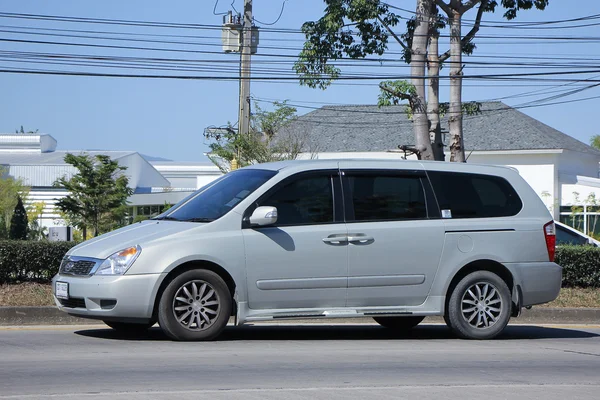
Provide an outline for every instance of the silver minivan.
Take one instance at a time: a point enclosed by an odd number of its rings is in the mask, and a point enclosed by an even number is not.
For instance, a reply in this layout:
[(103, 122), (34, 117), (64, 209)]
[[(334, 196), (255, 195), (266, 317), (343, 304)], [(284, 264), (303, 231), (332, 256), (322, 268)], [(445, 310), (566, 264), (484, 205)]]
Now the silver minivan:
[(236, 324), (277, 319), (370, 317), (386, 328), (402, 331), (412, 328), (429, 315), (440, 315), (459, 337), (484, 340), (499, 335), (512, 317), (518, 316), (522, 308), (555, 300), (561, 287), (561, 267), (554, 263), (555, 229), (552, 217), (540, 199), (515, 170), (503, 167), (437, 162), (366, 160), (313, 160), (281, 162), (257, 165), (230, 172), (191, 195), (160, 216), (113, 231), (73, 247), (65, 257), (53, 282), (56, 306), (72, 315), (101, 320), (114, 329), (128, 332), (144, 330), (158, 322), (163, 331), (173, 340), (205, 340), (217, 338), (233, 315)]

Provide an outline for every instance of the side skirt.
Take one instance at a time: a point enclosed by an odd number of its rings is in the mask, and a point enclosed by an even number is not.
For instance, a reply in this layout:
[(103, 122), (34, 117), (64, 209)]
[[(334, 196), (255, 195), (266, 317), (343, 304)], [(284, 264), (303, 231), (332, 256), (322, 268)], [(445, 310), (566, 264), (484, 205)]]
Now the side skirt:
[(314, 319), (349, 318), (395, 316), (420, 316), (443, 315), (443, 308), (445, 297), (441, 296), (430, 296), (424, 303), (418, 306), (397, 306), (375, 307), (351, 308), (323, 308), (301, 309), (263, 309), (257, 310), (249, 308), (248, 302), (239, 302), (237, 306), (236, 325), (241, 325), (245, 323), (257, 321), (287, 320), (304, 319)]

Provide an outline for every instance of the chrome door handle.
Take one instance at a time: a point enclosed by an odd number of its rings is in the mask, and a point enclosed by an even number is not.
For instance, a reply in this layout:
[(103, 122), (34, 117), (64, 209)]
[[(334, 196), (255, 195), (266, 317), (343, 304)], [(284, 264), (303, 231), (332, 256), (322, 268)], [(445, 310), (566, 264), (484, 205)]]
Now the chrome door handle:
[(365, 234), (349, 234), (347, 238), (348, 242), (354, 242), (365, 243), (367, 242), (374, 241), (374, 237), (363, 235)]
[(334, 235), (330, 235), (327, 237), (322, 239), (323, 243), (335, 244), (339, 244), (344, 243), (348, 241), (348, 238), (346, 234), (332, 234)]

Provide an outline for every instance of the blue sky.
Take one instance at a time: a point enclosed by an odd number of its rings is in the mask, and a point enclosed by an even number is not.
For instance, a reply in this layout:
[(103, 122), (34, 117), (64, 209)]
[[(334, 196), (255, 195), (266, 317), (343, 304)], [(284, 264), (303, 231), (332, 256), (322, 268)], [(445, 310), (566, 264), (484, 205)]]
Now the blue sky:
[[(83, 1), (79, 0), (3, 0), (0, 14), (0, 69), (27, 70), (33, 69), (109, 73), (214, 76), (234, 76), (238, 54), (220, 54), (220, 31), (209, 26), (221, 25), (221, 16), (212, 14), (217, 0), (174, 0), (167, 2), (132, 0)], [(205, 161), (204, 153), (209, 149), (202, 133), (207, 126), (221, 126), (237, 120), (238, 81), (114, 78), (0, 73), (0, 84), (3, 94), (0, 99), (0, 132), (13, 132), (20, 127), (54, 135), (61, 150), (101, 149), (108, 150), (133, 150), (144, 154), (181, 161)], [(592, 88), (566, 96), (569, 91), (590, 86), (590, 82), (547, 81), (551, 79), (600, 79), (600, 37), (595, 20), (543, 25), (546, 29), (530, 29), (512, 25), (510, 29), (496, 27), (502, 20), (500, 11), (484, 18), (474, 57), (466, 57), (465, 75), (518, 74), (546, 71), (573, 72), (577, 74), (508, 81), (473, 80), (465, 83), (463, 99), (480, 101), (501, 99), (510, 106), (525, 106), (523, 112), (586, 143), (593, 134), (600, 134), (595, 117), (599, 99), (567, 102), (600, 95), (600, 88)], [(265, 25), (278, 19), (283, 0), (254, 0), (254, 15), (261, 28), (260, 55), (253, 58), (255, 68), (274, 68), (276, 76), (292, 76), (291, 65), (302, 44), (303, 35), (289, 30), (298, 30), (303, 22), (320, 18), (324, 7), (322, 0), (287, 0), (280, 19), (273, 25)], [(340, 82), (324, 91), (299, 86), (296, 80), (281, 82), (253, 81), (250, 91), (264, 109), (271, 109), (270, 101), (288, 99), (303, 114), (324, 104), (375, 104), (378, 95), (377, 81)], [(203, 71), (158, 71), (79, 65), (42, 64), (24, 60), (24, 53), (38, 53), (104, 57), (175, 58), (202, 64)], [(547, 11), (523, 11), (515, 22), (554, 21), (600, 14), (600, 5), (594, 0), (563, 1), (551, 0)], [(16, 18), (6, 13), (116, 20), (126, 20), (208, 25), (205, 29), (165, 28)], [(342, 73), (407, 75), (410, 68), (398, 62), (381, 63), (362, 61), (342, 68)], [(415, 0), (389, 0), (389, 4), (408, 10), (414, 9)], [(229, 11), (231, 0), (217, 2), (216, 13)], [(166, 51), (97, 47), (107, 46), (162, 48)], [(398, 45), (392, 45), (386, 59), (398, 59)], [(232, 5), (241, 12), (244, 0), (236, 0)], [(443, 82), (441, 97), (447, 99), (448, 89)], [(447, 48), (447, 38), (441, 38), (441, 48)], [(411, 17), (409, 12), (397, 10), (402, 17)], [(60, 45), (36, 43), (30, 41), (64, 43)], [(142, 40), (185, 43), (149, 43)], [(578, 28), (565, 28), (574, 25), (592, 25)], [(475, 18), (472, 10), (465, 20)], [(523, 62), (534, 65), (514, 65)], [(543, 63), (562, 64), (548, 66)]]

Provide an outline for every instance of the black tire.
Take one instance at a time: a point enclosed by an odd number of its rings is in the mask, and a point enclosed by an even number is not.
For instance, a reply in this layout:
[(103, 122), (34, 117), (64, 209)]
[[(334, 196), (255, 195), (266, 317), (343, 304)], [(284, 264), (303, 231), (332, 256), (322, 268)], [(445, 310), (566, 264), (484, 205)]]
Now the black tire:
[(422, 316), (408, 316), (404, 317), (373, 317), (374, 320), (383, 327), (399, 331), (408, 331), (413, 328), (417, 326), (426, 317)]
[(449, 327), (461, 338), (482, 340), (494, 338), (504, 330), (510, 319), (512, 303), (510, 290), (504, 281), (497, 275), (488, 271), (476, 271), (463, 278), (454, 289), (449, 300), (445, 318)]
[(111, 321), (103, 321), (106, 325), (110, 327), (116, 331), (123, 334), (132, 334), (130, 335), (144, 334), (156, 322), (142, 323), (143, 324), (135, 323), (130, 323)]
[(167, 285), (160, 299), (158, 313), (158, 322), (165, 334), (175, 341), (192, 341), (211, 340), (217, 337), (226, 326), (232, 311), (232, 296), (224, 280), (214, 272), (206, 270), (189, 270), (176, 277)]

